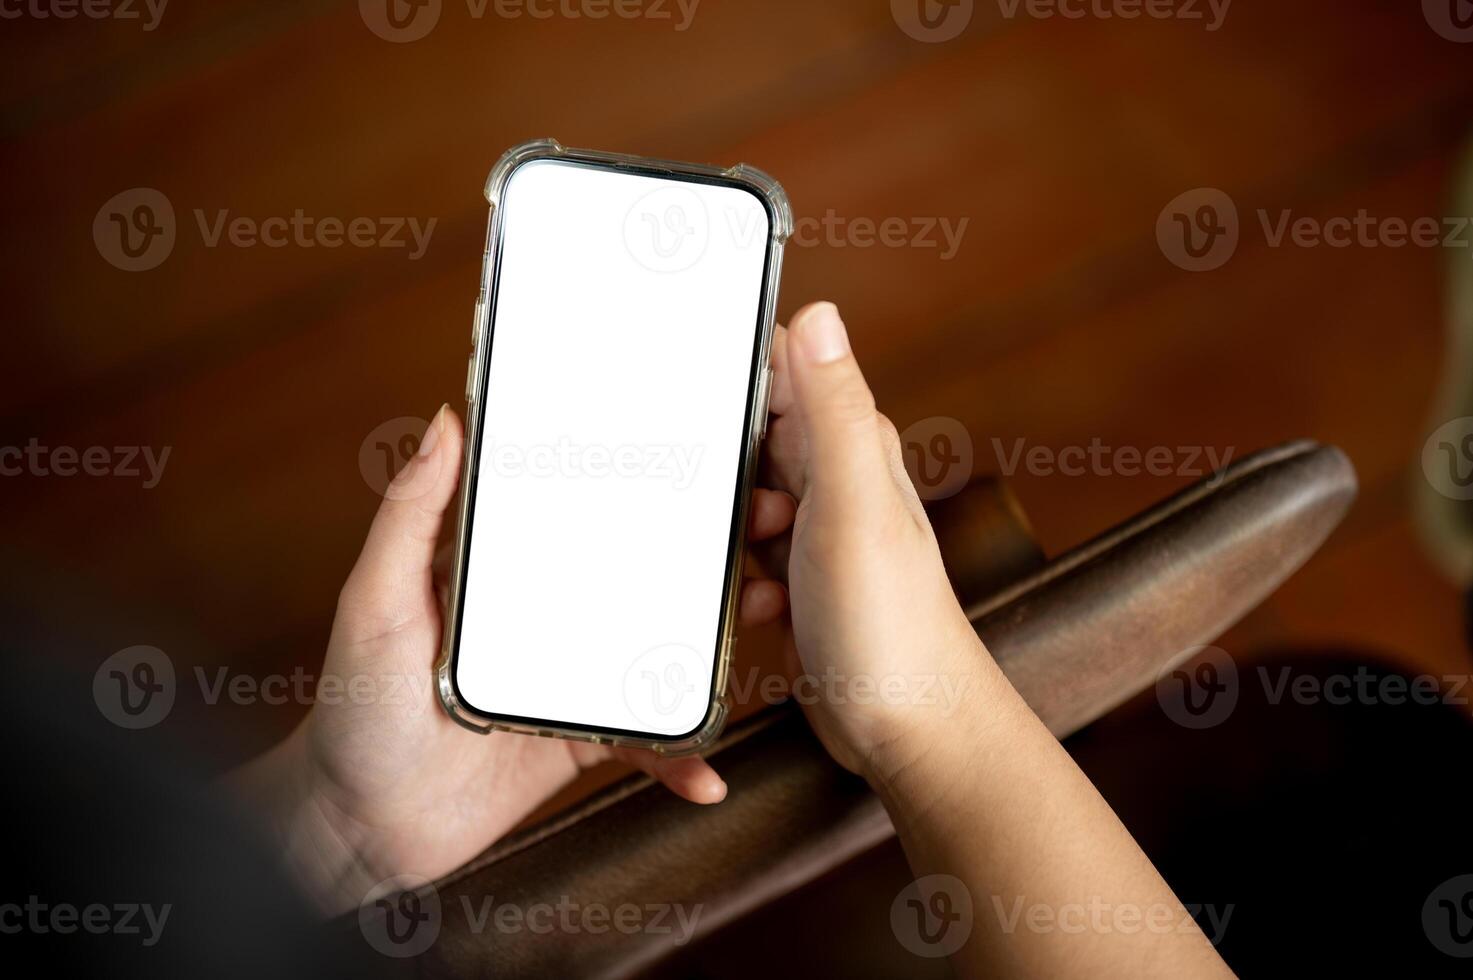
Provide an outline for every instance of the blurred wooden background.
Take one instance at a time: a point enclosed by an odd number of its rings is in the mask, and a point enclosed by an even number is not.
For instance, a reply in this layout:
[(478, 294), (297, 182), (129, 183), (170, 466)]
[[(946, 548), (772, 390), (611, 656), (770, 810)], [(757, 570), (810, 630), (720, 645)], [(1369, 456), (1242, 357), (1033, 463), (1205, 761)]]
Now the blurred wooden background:
[[(6, 477), (0, 554), (7, 570), (11, 646), (46, 643), (86, 674), (117, 648), (158, 645), (187, 673), (196, 665), (254, 676), (318, 667), (337, 595), (378, 499), (358, 470), (362, 442), (382, 422), (460, 403), (485, 216), (481, 182), (506, 146), (535, 136), (620, 152), (762, 167), (785, 183), (799, 217), (968, 219), (960, 250), (947, 261), (933, 248), (798, 246), (788, 252), (780, 315), (818, 297), (838, 301), (881, 404), (901, 428), (932, 415), (958, 418), (973, 436), (977, 472), (999, 471), (991, 440), (1035, 446), (1204, 446), (1236, 456), (1301, 435), (1343, 446), (1360, 470), (1364, 493), (1348, 522), (1308, 568), (1220, 643), (1240, 659), (1269, 643), (1347, 644), (1383, 649), (1419, 671), (1468, 671), (1455, 592), (1419, 553), (1407, 511), (1443, 347), (1443, 249), (1268, 248), (1253, 214), (1444, 216), (1450, 172), (1473, 117), (1473, 49), (1443, 39), (1407, 0), (1237, 0), (1218, 32), (1191, 21), (1006, 18), (986, 1), (958, 39), (927, 45), (901, 31), (886, 0), (702, 0), (687, 31), (664, 19), (473, 18), (460, 0), (446, 0), (438, 26), (422, 41), (393, 45), (372, 33), (354, 3), (171, 2), (153, 31), (136, 22), (21, 18), (4, 22), (0, 141), (5, 170), (6, 373), (0, 401), (4, 445), (173, 447), (158, 487), (120, 478)], [(1011, 479), (1050, 553), (1074, 544), (1191, 482), (1191, 477), (1017, 475)], [(193, 210), (213, 215), (438, 219), (427, 253), (411, 261), (404, 249), (205, 246)], [(1190, 275), (1166, 261), (1155, 241), (1157, 215), (1179, 193), (1206, 185), (1232, 194), (1243, 216), (1243, 245), (1222, 270)], [(111, 196), (135, 186), (162, 190), (178, 214), (178, 243), (158, 269), (129, 274), (106, 263), (92, 240), (93, 217)], [(223, 766), (286, 732), (300, 705), (206, 708), (184, 697), (164, 729), (185, 729)], [(744, 636), (739, 666), (775, 663), (775, 633)]]

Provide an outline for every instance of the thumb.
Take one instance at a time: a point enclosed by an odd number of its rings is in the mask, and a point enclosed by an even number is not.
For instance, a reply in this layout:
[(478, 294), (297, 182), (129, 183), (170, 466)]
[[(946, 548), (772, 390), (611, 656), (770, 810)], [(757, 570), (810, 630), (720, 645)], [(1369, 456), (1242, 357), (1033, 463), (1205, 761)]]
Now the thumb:
[(372, 524), (360, 556), (344, 588), (340, 611), (348, 611), (359, 627), (371, 635), (389, 625), (395, 629), (436, 609), (432, 567), (443, 519), (459, 484), (459, 465), (463, 438), (460, 420), (448, 406), (442, 406), (425, 430), (418, 450), (390, 484)]
[(805, 494), (809, 489), (836, 506), (866, 498), (876, 488), (888, 485), (889, 475), (874, 398), (851, 351), (845, 327), (833, 303), (821, 302), (802, 308), (789, 324), (787, 358), (795, 401), (807, 441)]

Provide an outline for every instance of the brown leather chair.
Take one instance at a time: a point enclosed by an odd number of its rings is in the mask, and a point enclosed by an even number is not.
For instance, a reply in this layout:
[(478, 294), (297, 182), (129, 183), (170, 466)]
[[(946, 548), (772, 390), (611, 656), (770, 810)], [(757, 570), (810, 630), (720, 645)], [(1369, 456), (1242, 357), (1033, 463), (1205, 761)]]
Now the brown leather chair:
[[(1221, 633), (1273, 591), (1314, 553), (1346, 512), (1357, 490), (1353, 468), (1339, 450), (1301, 442), (1256, 454), (1068, 553), (1045, 562), (1020, 511), (1001, 484), (985, 478), (932, 510), (933, 519), (952, 578), (976, 629), (1020, 693), (1059, 737), (1069, 735), (1154, 683), (1160, 673)], [(830, 761), (793, 705), (779, 705), (731, 727), (714, 751), (731, 792), (721, 806), (700, 809), (683, 803), (641, 775), (620, 782), (557, 817), (506, 839), (435, 886), (443, 908), (480, 907), (486, 896), (525, 908), (537, 903), (702, 905), (695, 942), (890, 840), (894, 829), (868, 786)], [(670, 933), (474, 931), (464, 915), (446, 911), (436, 944), (417, 963), (422, 972), (440, 977), (618, 976), (654, 970), (678, 950)]]

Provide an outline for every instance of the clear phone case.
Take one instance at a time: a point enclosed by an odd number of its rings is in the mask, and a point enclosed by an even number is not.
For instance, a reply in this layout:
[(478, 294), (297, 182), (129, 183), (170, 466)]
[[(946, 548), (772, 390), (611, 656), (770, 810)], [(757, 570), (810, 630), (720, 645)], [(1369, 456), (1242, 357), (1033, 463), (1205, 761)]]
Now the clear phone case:
[[(564, 147), (554, 139), (540, 139), (513, 147), (494, 165), (484, 188), (490, 211), (480, 286), (473, 323), (473, 351), (467, 377), (467, 428), (460, 486), (460, 504), (449, 601), (440, 657), (436, 666), (436, 686), (441, 703), (451, 718), (464, 727), (483, 734), (501, 731), (648, 749), (666, 755), (691, 754), (706, 748), (721, 732), (729, 711), (727, 690), (746, 541), (746, 528), (760, 442), (764, 433), (771, 383), (771, 347), (783, 249), (793, 227), (790, 205), (782, 187), (766, 173), (743, 164), (725, 168)], [(712, 698), (704, 724), (691, 737), (675, 740), (609, 734), (552, 725), (532, 726), (485, 719), (459, 701), (452, 678), (454, 653), (457, 649), (468, 533), (470, 468), (482, 421), (478, 398), (489, 352), (486, 337), (489, 318), (489, 294), (495, 273), (495, 245), (499, 235), (499, 209), (510, 175), (520, 164), (541, 159), (581, 162), (656, 176), (715, 178), (750, 189), (766, 201), (772, 217), (756, 377), (746, 427), (749, 434), (739, 472), (741, 484), (738, 542), (728, 566), (721, 644), (717, 659)]]

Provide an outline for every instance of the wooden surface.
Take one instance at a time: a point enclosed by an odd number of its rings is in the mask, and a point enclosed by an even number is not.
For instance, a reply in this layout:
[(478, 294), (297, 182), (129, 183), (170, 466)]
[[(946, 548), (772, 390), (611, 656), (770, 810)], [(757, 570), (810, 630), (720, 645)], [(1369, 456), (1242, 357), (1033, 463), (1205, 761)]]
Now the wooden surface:
[[(44, 639), (87, 672), (114, 650), (143, 642), (166, 650), (178, 665), (259, 676), (318, 666), (337, 592), (378, 500), (358, 470), (359, 447), (381, 422), (460, 404), (484, 221), (483, 177), (507, 145), (548, 134), (574, 145), (712, 162), (750, 161), (782, 180), (800, 217), (969, 220), (959, 249), (797, 246), (788, 253), (780, 316), (813, 298), (838, 301), (881, 404), (901, 428), (934, 415), (959, 419), (973, 438), (977, 472), (1001, 470), (991, 439), (1034, 446), (1206, 446), (1236, 456), (1301, 435), (1345, 448), (1363, 479), (1362, 500), (1319, 558), (1220, 643), (1240, 658), (1269, 643), (1339, 643), (1378, 648), (1419, 671), (1468, 671), (1455, 594), (1416, 549), (1407, 510), (1442, 350), (1443, 250), (1267, 247), (1254, 214), (1443, 216), (1453, 160), (1473, 114), (1471, 48), (1438, 37), (1415, 4), (1388, 0), (1238, 0), (1217, 33), (1188, 22), (1006, 19), (985, 2), (959, 39), (924, 45), (899, 30), (885, 1), (703, 0), (688, 31), (650, 20), (473, 19), (454, 1), (427, 39), (397, 46), (370, 33), (353, 4), (174, 4), (152, 32), (124, 22), (12, 20), (0, 27), (0, 158), (5, 174), (6, 373), (0, 399), (5, 444), (172, 446), (163, 480), (151, 491), (123, 478), (5, 477), (1, 544), (15, 644)], [(1190, 476), (1017, 474), (1009, 478), (1049, 553), (1079, 542), (1192, 481)], [(206, 247), (191, 213), (438, 219), (427, 253), (411, 261), (403, 249)], [(1156, 217), (1176, 194), (1205, 185), (1228, 191), (1243, 214), (1244, 243), (1224, 269), (1191, 275), (1168, 263), (1155, 243)], [(165, 192), (180, 218), (177, 247), (157, 270), (123, 273), (103, 261), (90, 234), (95, 213), (115, 193), (141, 185)], [(225, 764), (285, 732), (302, 706), (204, 707), (193, 698), (171, 717)], [(774, 633), (744, 637), (742, 661), (775, 666)]]

